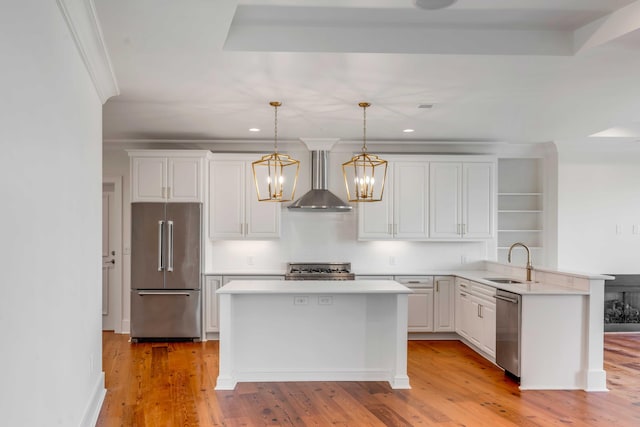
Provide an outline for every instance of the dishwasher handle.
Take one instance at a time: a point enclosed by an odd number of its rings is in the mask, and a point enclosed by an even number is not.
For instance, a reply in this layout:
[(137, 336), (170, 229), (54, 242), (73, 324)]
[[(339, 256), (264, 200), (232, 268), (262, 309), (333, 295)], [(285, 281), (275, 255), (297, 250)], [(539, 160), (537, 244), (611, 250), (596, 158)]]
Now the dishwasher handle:
[(515, 304), (517, 304), (520, 302), (516, 299), (510, 298), (500, 295), (495, 295), (495, 298), (500, 300)]

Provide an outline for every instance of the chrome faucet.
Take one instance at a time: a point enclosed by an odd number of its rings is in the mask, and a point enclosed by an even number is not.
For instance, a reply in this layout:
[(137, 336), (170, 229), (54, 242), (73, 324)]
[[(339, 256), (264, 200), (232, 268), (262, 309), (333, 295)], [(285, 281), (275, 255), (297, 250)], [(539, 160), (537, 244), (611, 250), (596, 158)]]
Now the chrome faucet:
[(526, 281), (529, 282), (532, 280), (531, 277), (531, 273), (533, 269), (531, 261), (531, 255), (529, 247), (523, 243), (519, 242), (516, 242), (510, 246), (508, 253), (508, 262), (511, 263), (511, 254), (514, 247), (519, 246), (523, 247), (526, 250), (527, 254), (527, 263), (526, 267), (527, 271), (526, 277)]

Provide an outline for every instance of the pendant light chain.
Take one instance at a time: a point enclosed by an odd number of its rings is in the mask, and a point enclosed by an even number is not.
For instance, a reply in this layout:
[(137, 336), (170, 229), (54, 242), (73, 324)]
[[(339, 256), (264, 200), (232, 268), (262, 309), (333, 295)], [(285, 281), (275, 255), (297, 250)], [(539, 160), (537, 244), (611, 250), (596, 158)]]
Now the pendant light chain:
[(366, 153), (367, 149), (367, 145), (366, 143), (367, 139), (366, 130), (366, 108), (371, 105), (368, 103), (361, 103), (359, 104), (363, 109), (363, 150), (362, 148), (363, 153)]

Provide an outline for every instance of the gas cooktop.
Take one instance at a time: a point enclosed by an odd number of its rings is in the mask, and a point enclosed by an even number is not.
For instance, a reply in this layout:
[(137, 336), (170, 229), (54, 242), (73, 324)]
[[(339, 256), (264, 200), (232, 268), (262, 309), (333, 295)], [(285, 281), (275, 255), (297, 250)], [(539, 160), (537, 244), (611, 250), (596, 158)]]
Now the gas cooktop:
[(355, 274), (351, 272), (351, 263), (347, 262), (317, 263), (288, 263), (288, 267), (285, 276), (285, 280), (355, 280)]

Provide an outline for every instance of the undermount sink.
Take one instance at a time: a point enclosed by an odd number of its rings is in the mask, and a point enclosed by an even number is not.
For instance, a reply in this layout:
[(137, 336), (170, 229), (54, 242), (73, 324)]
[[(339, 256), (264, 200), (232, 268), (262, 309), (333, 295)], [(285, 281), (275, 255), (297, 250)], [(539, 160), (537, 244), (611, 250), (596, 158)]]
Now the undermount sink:
[(484, 278), (484, 280), (485, 280), (496, 283), (503, 284), (522, 284), (523, 282), (517, 280), (505, 278)]

